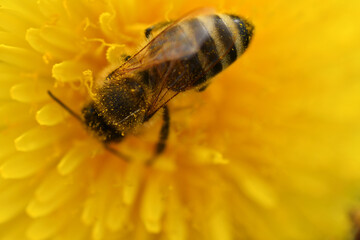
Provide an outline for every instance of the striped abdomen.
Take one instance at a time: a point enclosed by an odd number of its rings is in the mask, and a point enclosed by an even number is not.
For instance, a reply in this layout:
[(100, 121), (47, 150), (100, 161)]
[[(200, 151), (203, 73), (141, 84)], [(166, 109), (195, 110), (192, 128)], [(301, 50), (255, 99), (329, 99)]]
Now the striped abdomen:
[(197, 46), (197, 51), (180, 59), (169, 62), (164, 66), (158, 66), (168, 68), (171, 64), (176, 65), (171, 67), (172, 71), (168, 74), (168, 88), (177, 91), (184, 91), (195, 87), (201, 91), (209, 84), (208, 80), (223, 70), (236, 60), (247, 48), (252, 36), (253, 26), (244, 19), (234, 15), (222, 14), (217, 15), (201, 16), (183, 21), (170, 29), (167, 34), (170, 39), (173, 36), (181, 37), (184, 41), (188, 41), (189, 46)]

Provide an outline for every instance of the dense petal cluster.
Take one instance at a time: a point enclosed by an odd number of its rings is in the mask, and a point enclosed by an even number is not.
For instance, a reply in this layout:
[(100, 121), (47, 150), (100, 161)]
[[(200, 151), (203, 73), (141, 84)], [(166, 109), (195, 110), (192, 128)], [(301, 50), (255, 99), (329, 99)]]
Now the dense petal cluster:
[[(349, 216), (356, 204), (354, 200), (360, 185), (360, 77), (359, 62), (360, 56), (359, 1), (343, 2), (331, 1), (326, 4), (311, 0), (295, 2), (282, 0), (268, 2), (260, 0), (252, 1), (157, 1), (105, 0), (93, 1), (41, 0), (37, 1), (3, 0), (0, 6), (0, 239), (170, 239), (174, 240), (197, 239), (230, 240), (344, 239), (350, 236), (352, 228)], [(90, 99), (87, 86), (91, 81), (101, 81), (111, 68), (120, 64), (124, 56), (134, 54), (144, 43), (144, 28), (167, 19), (174, 19), (196, 7), (214, 5), (218, 11), (234, 13), (251, 19), (256, 29), (249, 49), (235, 64), (215, 78), (210, 87), (201, 94), (185, 93), (175, 98), (169, 105), (171, 113), (171, 133), (165, 153), (150, 167), (144, 166), (144, 159), (151, 157), (161, 123), (161, 117), (156, 117), (137, 132), (114, 147), (132, 158), (131, 163), (126, 163), (103, 148), (102, 144), (87, 131), (81, 123), (50, 98), (46, 91), (51, 90), (69, 107), (80, 114), (82, 108)]]

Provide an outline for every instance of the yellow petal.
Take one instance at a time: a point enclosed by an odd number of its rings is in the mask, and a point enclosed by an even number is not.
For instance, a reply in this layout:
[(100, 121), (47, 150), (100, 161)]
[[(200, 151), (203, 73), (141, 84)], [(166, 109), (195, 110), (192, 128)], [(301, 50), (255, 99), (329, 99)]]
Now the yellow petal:
[[(19, 82), (19, 80), (23, 80), (25, 78), (26, 74), (25, 72), (25, 74), (21, 71), (19, 71), (19, 68), (15, 66), (9, 65), (3, 62), (0, 62), (0, 82), (3, 83), (7, 82), (11, 82), (15, 84)], [(27, 75), (34, 76), (33, 74), (31, 75), (29, 74)]]
[(96, 146), (93, 141), (89, 141), (89, 142), (76, 145), (69, 151), (68, 151), (66, 155), (62, 158), (57, 167), (58, 170), (61, 175), (65, 175), (71, 173), (75, 169), (85, 160), (89, 159), (94, 153), (94, 151), (90, 151), (88, 150), (94, 148), (94, 144)]
[(0, 163), (7, 157), (16, 152), (14, 141), (26, 128), (26, 125), (24, 124), (25, 126), (16, 128), (13, 128), (6, 131), (1, 132), (0, 135), (0, 143), (2, 147), (0, 149)]
[(24, 41), (24, 39), (18, 36), (17, 36), (13, 33), (6, 32), (2, 31), (0, 31), (0, 43), (7, 45), (12, 45), (10, 46), (18, 47), (22, 48), (27, 47), (26, 41)]
[(102, 221), (98, 221), (94, 224), (92, 232), (92, 239), (97, 240), (99, 240), (103, 239), (104, 235), (105, 235), (105, 231), (104, 226)]
[(91, 68), (91, 67), (85, 64), (79, 64), (79, 62), (73, 61), (65, 61), (54, 65), (52, 69), (52, 76), (57, 80), (61, 82), (67, 82), (80, 81), (83, 76), (83, 72), (86, 70)]
[(114, 14), (112, 14), (108, 12), (103, 12), (99, 17), (99, 19), (100, 27), (102, 31), (107, 37), (111, 37), (113, 33), (112, 30), (113, 30), (111, 25), (115, 18)]
[(3, 233), (2, 238), (2, 240), (11, 240), (26, 239), (26, 230), (28, 226), (28, 222), (25, 216), (21, 217), (23, 218), (17, 218), (7, 224), (4, 224), (2, 227), (0, 231)]
[(27, 103), (31, 103), (38, 102), (50, 99), (50, 98), (47, 93), (47, 90), (50, 89), (51, 85), (49, 84), (42, 84), (26, 83), (23, 83), (15, 85), (11, 88), (10, 92), (12, 99), (22, 102)]
[(15, 152), (16, 152), (15, 146), (13, 142), (14, 138), (15, 137), (3, 136), (0, 135), (0, 143), (2, 147), (1, 146), (0, 153), (0, 162), (1, 162), (5, 161), (3, 159)]
[(38, 239), (46, 239), (52, 236), (55, 236), (57, 232), (61, 230), (62, 227), (66, 221), (68, 216), (65, 215), (67, 214), (58, 214), (55, 216), (50, 216), (38, 218), (33, 220), (27, 231), (27, 237), (31, 239), (37, 240)]
[(87, 225), (89, 225), (93, 223), (96, 218), (96, 203), (95, 199), (88, 198), (84, 205), (84, 206), (81, 217), (82, 221)]
[(123, 45), (111, 45), (113, 46), (109, 47), (106, 53), (106, 57), (107, 61), (115, 66), (117, 66), (124, 62), (124, 59), (126, 59), (121, 57), (123, 56), (124, 58), (126, 53), (125, 50), (125, 46)]
[(111, 192), (112, 188), (108, 187), (108, 188), (101, 187), (105, 184), (112, 180), (112, 175), (110, 174), (112, 167), (101, 169), (101, 171), (97, 177), (97, 181), (92, 184), (91, 189), (96, 191), (91, 192), (85, 204), (81, 217), (85, 224), (93, 224), (93, 228), (92, 231), (93, 237), (99, 237), (103, 234), (105, 223), (105, 213), (104, 209), (106, 209), (109, 204), (109, 199), (111, 199)]
[(15, 217), (23, 211), (31, 196), (32, 192), (32, 188), (30, 188), (21, 182), (17, 182), (7, 181), (4, 186), (1, 187), (0, 204), (0, 223), (3, 223)]
[(107, 216), (106, 221), (107, 226), (110, 230), (115, 231), (121, 230), (123, 227), (124, 229), (127, 224), (129, 224), (127, 221), (129, 216), (131, 212), (131, 208), (123, 203), (121, 196), (121, 194), (117, 194), (114, 198), (112, 202), (109, 207)]
[(89, 235), (88, 231), (88, 227), (83, 224), (79, 219), (75, 218), (71, 219), (67, 219), (67, 226), (59, 232), (58, 232), (54, 238), (54, 240), (64, 240), (68, 239), (75, 240), (81, 240), (88, 239)]
[(57, 103), (49, 103), (42, 107), (36, 114), (36, 118), (37, 122), (41, 125), (49, 126), (53, 126), (58, 124), (62, 122), (65, 118), (67, 114), (64, 109), (60, 107)]
[(55, 127), (36, 127), (32, 129), (31, 129), (24, 133), (22, 135), (15, 139), (15, 145), (18, 151), (30, 151), (45, 147), (62, 138), (62, 137), (66, 132), (67, 131), (63, 131), (61, 128)]
[(3, 104), (0, 108), (0, 116), (2, 116), (2, 119), (0, 119), (0, 125), (3, 124), (12, 124), (22, 122), (28, 120), (30, 116), (28, 105), (16, 102), (10, 102), (12, 103)]
[(49, 164), (49, 160), (52, 156), (51, 149), (44, 149), (46, 150), (34, 151), (35, 152), (18, 153), (6, 159), (0, 167), (0, 173), (2, 177), (7, 179), (10, 178), (24, 178), (32, 175), (36, 173), (43, 168)]
[(19, 35), (19, 33), (25, 32), (27, 28), (31, 25), (32, 21), (35, 18), (31, 18), (31, 20), (27, 19), (26, 18), (22, 12), (18, 11), (8, 8), (6, 8), (2, 6), (2, 8), (0, 8), (0, 26), (2, 30)]
[[(0, 44), (0, 59), (5, 62), (9, 64), (19, 68), (21, 70), (30, 70), (34, 71), (34, 69), (44, 70), (44, 63), (41, 57), (37, 54), (30, 50), (23, 48), (15, 47), (2, 44)], [(31, 58), (31, 64), (28, 63)]]
[(41, 29), (28, 29), (26, 35), (26, 39), (32, 47), (36, 50), (41, 53), (51, 53), (51, 55), (57, 59), (66, 59), (71, 57), (75, 53), (79, 53), (79, 46), (76, 46), (76, 38), (68, 33), (64, 32), (64, 30), (57, 27), (48, 26)]
[(269, 186), (267, 182), (251, 173), (244, 168), (240, 169), (236, 167), (231, 167), (233, 168), (229, 168), (230, 173), (233, 178), (238, 185), (247, 195), (249, 197), (254, 201), (266, 208), (271, 208), (275, 206), (276, 202), (276, 196), (272, 189)]
[(69, 188), (71, 189), (67, 191), (63, 191), (61, 195), (48, 201), (44, 202), (35, 198), (32, 199), (28, 204), (26, 208), (28, 215), (34, 218), (45, 216), (52, 213), (53, 212), (64, 204), (72, 195), (77, 189), (78, 188)]
[(17, 198), (10, 201), (2, 202), (0, 202), (0, 210), (1, 208), (0, 215), (0, 223), (5, 223), (19, 215), (23, 212), (29, 200), (29, 196), (25, 196), (25, 194), (22, 196)]
[(137, 193), (138, 193), (141, 181), (143, 168), (139, 163), (131, 163), (126, 170), (124, 178), (123, 196), (123, 200), (124, 204), (129, 205), (133, 204), (135, 200)]
[(208, 239), (217, 240), (229, 240), (234, 239), (234, 238), (231, 232), (231, 222), (227, 215), (227, 206), (224, 201), (224, 203), (222, 206), (223, 209), (216, 209), (208, 221), (208, 228), (209, 230), (208, 235)]
[(220, 152), (213, 149), (198, 146), (192, 149), (193, 159), (194, 157), (193, 161), (194, 163), (203, 164), (227, 164), (228, 162), (228, 160), (224, 158)]
[(53, 171), (49, 171), (42, 181), (40, 185), (37, 188), (35, 194), (37, 200), (43, 202), (48, 202), (60, 195), (61, 195), (68, 190), (68, 187), (73, 186), (74, 182), (73, 176), (71, 177), (65, 177), (60, 175), (56, 170), (51, 170)]
[(147, 180), (146, 186), (142, 200), (140, 214), (143, 221), (147, 230), (152, 233), (159, 233), (162, 229), (162, 218), (164, 210), (165, 201), (164, 192), (163, 192), (161, 180), (159, 176), (153, 176), (152, 178)]
[(0, 99), (11, 99), (10, 90), (14, 85), (14, 83), (12, 82), (4, 82), (2, 83), (1, 84), (0, 95)]
[(186, 240), (188, 235), (187, 224), (185, 220), (186, 209), (182, 206), (179, 200), (179, 196), (176, 189), (171, 189), (171, 193), (169, 197), (169, 203), (167, 207), (168, 209), (167, 208), (166, 220), (164, 224), (164, 230), (167, 234), (170, 240)]

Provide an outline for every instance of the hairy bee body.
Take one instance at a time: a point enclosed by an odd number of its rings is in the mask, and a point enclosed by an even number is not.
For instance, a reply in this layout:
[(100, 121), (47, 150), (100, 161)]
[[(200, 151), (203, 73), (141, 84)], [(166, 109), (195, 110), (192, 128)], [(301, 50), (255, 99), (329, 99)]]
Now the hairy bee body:
[(141, 50), (128, 60), (121, 66), (108, 75), (102, 86), (97, 90), (95, 99), (84, 107), (82, 111), (85, 124), (105, 143), (120, 141), (125, 135), (151, 118), (157, 111), (163, 107), (174, 97), (181, 92), (193, 89), (200, 91), (204, 90), (210, 83), (210, 79), (233, 63), (247, 48), (252, 36), (253, 26), (244, 19), (234, 15), (215, 14), (201, 14), (191, 15), (172, 23), (156, 36)]

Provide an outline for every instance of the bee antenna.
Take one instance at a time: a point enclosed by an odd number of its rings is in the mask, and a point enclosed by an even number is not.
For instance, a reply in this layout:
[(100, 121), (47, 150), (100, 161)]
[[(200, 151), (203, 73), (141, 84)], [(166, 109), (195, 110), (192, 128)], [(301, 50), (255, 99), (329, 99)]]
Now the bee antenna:
[(62, 107), (74, 117), (81, 122), (83, 122), (82, 118), (76, 113), (72, 110), (59, 99), (53, 95), (51, 91), (49, 89), (47, 92), (50, 97)]
[(124, 154), (109, 146), (108, 144), (104, 143), (104, 148), (112, 154), (121, 159), (125, 161), (126, 162), (130, 162), (130, 157)]

